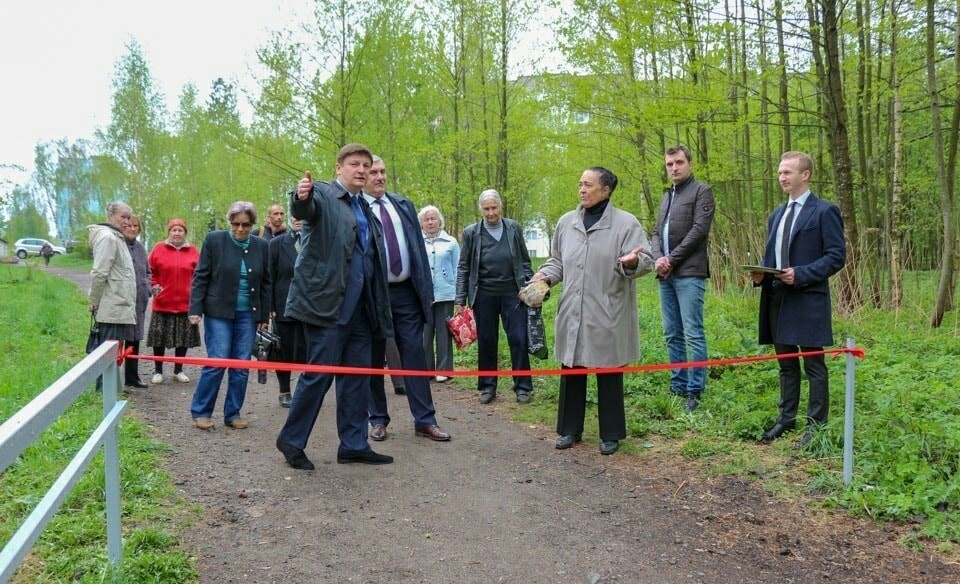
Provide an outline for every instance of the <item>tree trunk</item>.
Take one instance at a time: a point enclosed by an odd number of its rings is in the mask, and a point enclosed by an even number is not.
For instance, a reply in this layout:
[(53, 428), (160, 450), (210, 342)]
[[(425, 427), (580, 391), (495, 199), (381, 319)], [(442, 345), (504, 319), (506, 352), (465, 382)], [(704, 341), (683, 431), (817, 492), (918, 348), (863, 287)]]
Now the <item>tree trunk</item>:
[(901, 249), (902, 233), (902, 204), (901, 200), (903, 187), (903, 127), (899, 72), (897, 68), (897, 8), (898, 4), (895, 0), (891, 5), (890, 24), (890, 80), (892, 96), (892, 134), (893, 142), (892, 153), (893, 163), (890, 213), (891, 217), (890, 234), (890, 292), (889, 305), (895, 308), (901, 307), (903, 296), (902, 276), (903, 266)]

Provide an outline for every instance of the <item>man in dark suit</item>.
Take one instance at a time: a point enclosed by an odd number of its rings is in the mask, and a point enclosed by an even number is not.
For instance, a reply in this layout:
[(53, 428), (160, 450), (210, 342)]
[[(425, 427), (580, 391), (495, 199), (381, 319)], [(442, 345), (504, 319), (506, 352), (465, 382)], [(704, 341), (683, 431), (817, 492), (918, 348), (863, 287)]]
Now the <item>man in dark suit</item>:
[[(787, 152), (782, 155), (779, 167), (779, 184), (789, 196), (788, 202), (775, 210), (769, 218), (763, 266), (780, 270), (776, 275), (753, 270), (751, 277), (755, 285), (761, 286), (759, 325), (759, 343), (773, 344), (777, 354), (816, 351), (834, 343), (831, 321), (831, 302), (828, 278), (844, 267), (846, 251), (842, 218), (837, 206), (810, 194), (809, 185), (814, 163), (808, 154), (800, 152)], [(800, 395), (800, 364), (798, 358), (779, 359), (781, 396), (779, 406), (779, 416), (775, 424), (763, 434), (762, 442), (769, 443), (795, 427)], [(816, 427), (827, 422), (829, 405), (828, 374), (823, 355), (804, 357), (804, 369), (811, 390), (807, 413), (808, 423), (800, 446), (809, 444)]]
[[(276, 332), (280, 339), (278, 361), (293, 363), (304, 363), (306, 359), (306, 342), (301, 322), (286, 315), (286, 306), (289, 290), (295, 271), (295, 264), (301, 247), (300, 240), (302, 221), (295, 218), (291, 223), (290, 228), (269, 240), (269, 265), (273, 283), (270, 314)], [(292, 373), (288, 371), (276, 371), (279, 388), (279, 402), (281, 407), (289, 408), (292, 401), (291, 384)]]
[[(432, 320), (433, 286), (430, 268), (416, 210), (411, 201), (399, 195), (386, 192), (386, 168), (382, 159), (375, 155), (363, 194), (381, 226), (385, 245), (390, 308), (392, 312), (395, 339), (403, 368), (410, 370), (428, 370), (423, 342), (424, 325)], [(436, 441), (448, 441), (451, 437), (437, 425), (435, 410), (428, 378), (423, 376), (408, 376), (404, 382), (408, 403), (414, 419), (415, 434)], [(371, 439), (378, 441), (386, 440), (390, 419), (387, 408), (383, 375), (373, 375), (370, 382), (369, 417)], [(376, 369), (384, 366), (386, 350), (385, 340), (375, 340), (373, 344), (372, 364)]]
[[(308, 364), (369, 368), (372, 341), (393, 332), (383, 258), (384, 251), (381, 230), (361, 194), (373, 159), (370, 151), (362, 144), (348, 144), (339, 150), (336, 167), (337, 177), (334, 181), (313, 183), (309, 171), (292, 195), (291, 214), (302, 221), (301, 249), (288, 296), (285, 315), (302, 322), (307, 343)], [(368, 443), (367, 422), (367, 400), (369, 393), (369, 375), (336, 374), (337, 425), (340, 442), (337, 454), (337, 463), (388, 464), (394, 458), (373, 452)], [(325, 397), (334, 379), (332, 373), (308, 373), (300, 375), (287, 418), (275, 443), (288, 463), (296, 469), (313, 470), (315, 465), (303, 453)]]

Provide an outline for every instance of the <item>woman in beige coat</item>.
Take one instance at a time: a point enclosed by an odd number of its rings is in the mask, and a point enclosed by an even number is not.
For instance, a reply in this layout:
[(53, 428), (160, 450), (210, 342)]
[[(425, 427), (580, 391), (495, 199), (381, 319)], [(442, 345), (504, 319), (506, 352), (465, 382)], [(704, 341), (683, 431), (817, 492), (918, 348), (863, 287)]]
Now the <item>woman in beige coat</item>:
[[(560, 217), (553, 240), (551, 256), (532, 279), (546, 281), (551, 286), (564, 281), (556, 322), (556, 355), (564, 368), (618, 367), (639, 359), (639, 334), (635, 279), (652, 270), (654, 265), (646, 234), (636, 217), (615, 207), (609, 200), (618, 183), (616, 175), (605, 168), (593, 167), (584, 171), (579, 183), (580, 206)], [(602, 455), (613, 454), (626, 434), (622, 373), (597, 374), (599, 427)], [(586, 401), (586, 375), (566, 375), (561, 378), (556, 448), (565, 449), (580, 441), (583, 431)]]

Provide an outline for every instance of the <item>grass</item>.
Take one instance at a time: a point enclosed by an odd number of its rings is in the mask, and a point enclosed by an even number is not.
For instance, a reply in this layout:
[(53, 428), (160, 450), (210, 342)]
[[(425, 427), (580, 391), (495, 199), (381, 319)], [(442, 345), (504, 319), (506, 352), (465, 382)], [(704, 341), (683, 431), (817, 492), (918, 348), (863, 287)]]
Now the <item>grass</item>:
[[(841, 483), (845, 357), (827, 358), (831, 384), (831, 419), (809, 448), (801, 452), (795, 445), (800, 431), (767, 447), (758, 445), (760, 434), (775, 421), (779, 396), (778, 369), (775, 361), (711, 368), (701, 407), (692, 414), (684, 411), (682, 399), (669, 394), (669, 372), (657, 372), (628, 375), (625, 384), (628, 436), (623, 451), (642, 457), (679, 456), (702, 462), (704, 473), (736, 475), (748, 481), (758, 480), (768, 492), (787, 499), (806, 498), (827, 507), (838, 507), (882, 521), (909, 522), (916, 525), (911, 546), (931, 541), (944, 548), (960, 542), (960, 371), (960, 314), (949, 312), (942, 328), (930, 329), (923, 309), (932, 306), (936, 273), (910, 273), (905, 283), (911, 303), (896, 311), (865, 308), (849, 316), (834, 316), (834, 333), (839, 342), (851, 336), (868, 354), (856, 363), (856, 403), (854, 477), (849, 487)], [(704, 310), (710, 359), (772, 354), (772, 348), (757, 345), (758, 292), (733, 289), (721, 295), (710, 289)], [(641, 342), (640, 365), (668, 362), (662, 335), (657, 284), (651, 277), (638, 280)], [(555, 378), (534, 377), (536, 393), (531, 405), (513, 410), (518, 421), (550, 427), (556, 422), (558, 383)], [(595, 385), (591, 376), (584, 440), (597, 442)], [(544, 309), (550, 348), (553, 349), (553, 321), (560, 290), (554, 290)], [(475, 346), (457, 354), (458, 367), (475, 367)], [(505, 340), (500, 339), (500, 367), (508, 367), (510, 362)], [(551, 358), (542, 362), (532, 358), (532, 368), (554, 368), (560, 365)], [(801, 412), (806, 409), (807, 385), (803, 382)], [(457, 383), (474, 388), (472, 378)], [(500, 380), (501, 388), (509, 388), (509, 378)]]
[[(179, 526), (189, 520), (172, 487), (170, 477), (161, 469), (166, 447), (150, 439), (143, 424), (127, 416), (120, 424), (122, 530), (125, 548), (119, 573), (112, 570), (106, 558), (106, 535), (103, 466), (102, 454), (96, 457), (14, 576), (14, 582), (97, 582), (113, 578), (128, 582), (185, 582), (197, 579), (193, 561), (178, 545)], [(0, 265), (0, 352), (4, 357), (0, 366), (0, 420), (6, 420), (81, 359), (89, 319), (84, 295), (71, 283), (47, 274), (29, 264), (27, 268)], [(101, 419), (102, 399), (92, 391), (85, 393), (0, 476), (0, 539), (5, 545)]]

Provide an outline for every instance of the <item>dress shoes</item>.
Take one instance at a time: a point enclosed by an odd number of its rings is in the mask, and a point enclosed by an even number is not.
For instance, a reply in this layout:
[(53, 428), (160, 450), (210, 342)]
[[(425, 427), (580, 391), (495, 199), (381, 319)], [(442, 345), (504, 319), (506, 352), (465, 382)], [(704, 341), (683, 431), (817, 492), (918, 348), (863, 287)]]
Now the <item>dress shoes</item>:
[(279, 404), (284, 408), (290, 408), (292, 401), (292, 396), (290, 392), (279, 393)]
[(530, 401), (530, 393), (527, 391), (521, 390), (516, 391), (516, 398), (518, 403), (523, 404), (528, 404)]
[(766, 444), (770, 443), (774, 440), (780, 437), (787, 432), (793, 430), (796, 424), (791, 423), (784, 423), (778, 422), (762, 435), (761, 441)]
[(394, 393), (397, 395), (406, 395), (405, 387), (401, 386), (399, 387), (394, 387)]
[(688, 412), (692, 412), (696, 410), (699, 406), (699, 398), (689, 394), (686, 398), (684, 409)]
[(356, 463), (360, 463), (374, 465), (389, 464), (394, 462), (394, 457), (387, 455), (379, 454), (371, 450), (366, 451), (349, 453), (342, 453), (338, 452), (337, 457), (337, 462), (341, 464)]
[(558, 437), (555, 443), (556, 449), (566, 449), (571, 448), (573, 444), (581, 441), (581, 435), (568, 435), (562, 435)]
[(450, 434), (445, 432), (436, 425), (431, 425), (421, 428), (415, 429), (415, 435), (419, 437), (425, 437), (434, 441), (449, 441), (451, 438)]
[(277, 448), (284, 456), (288, 464), (295, 469), (306, 470), (314, 470), (315, 466), (305, 455), (303, 450), (287, 443), (282, 441), (278, 438), (276, 443)]
[(605, 441), (601, 442), (600, 447), (600, 453), (603, 455), (611, 455), (618, 451), (619, 445), (619, 441), (613, 440), (615, 441)]
[(384, 441), (387, 437), (387, 430), (385, 424), (373, 424), (370, 431), (370, 438), (375, 441)]
[(137, 388), (139, 389), (143, 389), (148, 387), (148, 385), (138, 378), (126, 380), (125, 385), (131, 387)]
[(479, 402), (482, 404), (488, 404), (492, 402), (496, 399), (496, 394), (497, 393), (493, 392), (486, 391), (481, 393), (479, 397)]
[(820, 429), (821, 424), (815, 423), (811, 423), (806, 426), (802, 437), (798, 445), (800, 449), (807, 449), (815, 439)]

